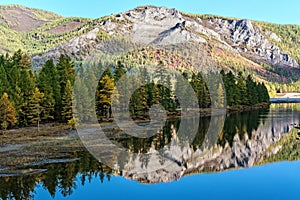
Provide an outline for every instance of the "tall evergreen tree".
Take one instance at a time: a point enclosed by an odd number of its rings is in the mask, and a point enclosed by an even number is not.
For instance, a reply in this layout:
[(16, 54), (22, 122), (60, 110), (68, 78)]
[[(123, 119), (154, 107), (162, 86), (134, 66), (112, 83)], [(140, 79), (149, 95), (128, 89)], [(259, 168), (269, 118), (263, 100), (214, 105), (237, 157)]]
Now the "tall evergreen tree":
[(16, 102), (16, 106), (18, 113), (19, 119), (19, 123), (22, 125), (28, 125), (29, 121), (29, 120), (27, 117), (28, 113), (26, 112), (30, 112), (29, 106), (29, 102), (31, 101), (30, 97), (31, 98), (35, 91), (36, 86), (36, 82), (35, 75), (29, 70), (22, 70), (20, 76), (20, 80), (21, 78), (22, 82), (19, 82), (17, 87), (19, 88), (18, 94), (19, 92), (18, 100), (14, 102)]
[(247, 89), (245, 80), (241, 72), (239, 72), (237, 82), (238, 93), (240, 97), (239, 100), (238, 104), (247, 105), (249, 104), (249, 98), (247, 94)]
[(8, 127), (12, 127), (13, 126), (17, 123), (16, 112), (13, 105), (9, 99), (8, 94), (6, 93), (4, 93), (1, 99), (0, 104), (0, 127), (6, 130)]
[(99, 115), (103, 117), (110, 117), (111, 113), (111, 107), (112, 97), (114, 89), (114, 82), (109, 72), (109, 74), (105, 73), (103, 77), (100, 79), (96, 93), (96, 104), (97, 110)]
[(216, 107), (219, 108), (223, 108), (224, 106), (224, 101), (225, 99), (224, 94), (224, 90), (221, 84), (221, 82), (218, 86), (217, 92), (218, 98), (217, 97)]
[(257, 91), (256, 89), (257, 85), (253, 80), (251, 76), (249, 74), (246, 80), (247, 94), (247, 95), (249, 99), (249, 103), (250, 105), (254, 105), (258, 103), (259, 103), (259, 101)]
[(116, 84), (119, 80), (125, 73), (124, 67), (120, 61), (118, 61), (116, 71), (115, 69), (114, 76), (114, 80)]
[(9, 87), (9, 83), (7, 77), (7, 75), (5, 69), (3, 65), (0, 65), (0, 95), (2, 96), (5, 91), (7, 91), (8, 93)]
[[(76, 73), (75, 71), (73, 62), (72, 62), (70, 57), (66, 55), (61, 55), (57, 64), (57, 68), (59, 77), (60, 91), (60, 97), (64, 96), (66, 85), (68, 81), (68, 79), (73, 87), (73, 85), (76, 77)], [(62, 103), (61, 98), (60, 100), (57, 104), (57, 112), (60, 113), (62, 112)], [(57, 116), (60, 117), (61, 117), (61, 115)]]
[(40, 92), (38, 88), (35, 88), (33, 93), (30, 98), (28, 104), (26, 111), (26, 119), (29, 125), (39, 125), (39, 123), (41, 120), (41, 113), (43, 113), (44, 109), (43, 111), (42, 103), (44, 96), (44, 94)]
[(59, 110), (59, 106), (61, 99), (61, 95), (58, 72), (54, 64), (52, 59), (46, 61), (45, 65), (42, 68), (39, 74), (38, 79), (38, 86), (41, 92), (45, 94), (42, 104), (44, 108), (44, 112), (42, 116), (42, 119), (49, 121), (50, 120), (59, 119), (60, 113), (58, 112)]
[(73, 118), (72, 111), (72, 93), (73, 91), (72, 86), (70, 81), (68, 80), (66, 85), (65, 92), (62, 98), (62, 120), (65, 122), (67, 122)]

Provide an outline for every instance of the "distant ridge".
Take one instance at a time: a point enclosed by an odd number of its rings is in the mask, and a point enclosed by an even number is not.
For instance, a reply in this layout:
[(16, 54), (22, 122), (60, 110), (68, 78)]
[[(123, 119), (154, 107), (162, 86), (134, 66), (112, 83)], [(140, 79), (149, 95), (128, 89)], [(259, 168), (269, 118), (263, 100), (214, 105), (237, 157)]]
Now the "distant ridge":
[[(100, 53), (104, 41), (113, 36), (126, 38), (132, 43), (140, 44), (146, 46), (152, 46), (163, 47), (172, 45), (185, 44), (191, 42), (199, 45), (199, 49), (206, 53), (207, 61), (217, 65), (224, 70), (243, 71), (253, 74), (256, 80), (280, 83), (292, 83), (300, 79), (300, 26), (294, 25), (281, 25), (255, 21), (211, 15), (191, 14), (184, 13), (174, 8), (150, 6), (141, 6), (134, 9), (96, 19), (89, 19), (77, 17), (63, 17), (54, 13), (37, 9), (33, 9), (17, 5), (0, 6), (0, 53), (12, 52), (21, 49), (32, 57), (33, 65), (38, 68), (44, 64), (45, 60), (52, 58), (56, 61), (60, 54), (68, 54), (76, 61), (81, 62), (92, 56), (91, 53)], [(137, 53), (147, 55), (153, 50), (142, 49)], [(176, 68), (177, 64), (164, 60), (171, 65)], [(162, 54), (167, 52), (156, 50)]]

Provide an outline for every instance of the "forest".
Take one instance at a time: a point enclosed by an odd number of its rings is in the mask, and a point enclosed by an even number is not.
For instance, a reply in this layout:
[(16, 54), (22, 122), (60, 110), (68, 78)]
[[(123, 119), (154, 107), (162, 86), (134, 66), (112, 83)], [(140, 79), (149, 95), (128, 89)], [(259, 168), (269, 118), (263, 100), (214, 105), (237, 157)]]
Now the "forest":
[[(20, 50), (11, 55), (0, 55), (0, 127), (4, 130), (12, 128), (31, 126), (36, 126), (40, 123), (66, 123), (73, 126), (76, 121), (77, 115), (84, 114), (87, 116), (92, 116), (88, 112), (96, 111), (99, 120), (107, 119), (111, 118), (112, 97), (115, 85), (123, 75), (127, 73), (128, 66), (124, 66), (120, 61), (115, 64), (109, 64), (97, 63), (90, 67), (85, 68), (81, 65), (76, 66), (68, 55), (61, 55), (57, 63), (50, 59), (39, 69), (35, 71), (32, 66), (28, 55)], [(150, 79), (151, 84), (144, 85), (134, 92), (130, 99), (130, 103), (129, 108), (132, 118), (137, 119), (146, 116), (151, 106), (159, 103), (170, 113), (175, 113), (181, 110), (176, 97), (175, 93), (183, 93), (183, 95), (189, 95), (187, 90), (183, 86), (176, 82), (176, 76), (172, 77), (168, 76), (159, 76), (173, 89), (169, 89), (157, 83), (155, 77), (148, 77), (149, 72), (147, 68), (141, 68), (140, 71), (146, 78)], [(230, 71), (226, 72), (222, 70), (220, 73), (222, 77), (224, 85), (216, 85), (215, 95), (220, 99), (220, 102), (226, 98), (228, 108), (243, 105), (251, 106), (265, 102), (269, 102), (269, 97), (268, 92), (264, 83), (258, 83), (253, 80), (251, 76), (244, 77), (242, 73), (234, 74)], [(73, 92), (76, 76), (81, 77), (86, 70), (88, 80), (95, 80), (96, 75), (92, 73), (91, 67), (106, 69), (97, 83), (96, 91), (88, 91), (83, 82), (76, 84), (83, 84), (76, 88), (83, 88), (82, 98), (85, 98), (84, 91), (93, 93), (95, 98), (91, 109), (81, 108), (86, 111), (79, 110), (73, 114), (72, 106)], [(209, 91), (205, 81), (207, 75), (185, 71), (182, 75), (190, 84), (194, 90), (197, 97), (200, 108), (208, 108), (212, 105), (211, 98), (211, 92)], [(136, 77), (132, 76), (132, 81), (144, 81)], [(162, 68), (158, 68), (156, 73), (163, 74)], [(122, 100), (117, 103), (121, 104)]]

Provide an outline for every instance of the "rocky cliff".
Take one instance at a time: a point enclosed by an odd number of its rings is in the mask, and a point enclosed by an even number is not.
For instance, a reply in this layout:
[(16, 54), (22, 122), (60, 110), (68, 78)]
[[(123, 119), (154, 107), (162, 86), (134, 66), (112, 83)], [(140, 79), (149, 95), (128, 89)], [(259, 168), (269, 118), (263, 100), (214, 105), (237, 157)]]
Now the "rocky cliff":
[[(190, 43), (198, 44), (199, 48), (208, 54), (210, 61), (222, 68), (241, 70), (247, 68), (257, 75), (261, 79), (283, 82), (295, 81), (297, 74), (300, 74), (300, 67), (298, 58), (295, 57), (296, 53), (290, 54), (290, 52), (295, 52), (295, 49), (283, 49), (278, 46), (292, 46), (285, 43), (286, 39), (283, 42), (282, 36), (261, 27), (259, 23), (244, 19), (233, 19), (222, 17), (205, 17), (201, 15), (191, 15), (182, 13), (175, 9), (161, 7), (145, 6), (121, 13), (98, 19), (88, 23), (77, 30), (83, 33), (76, 36), (43, 53), (33, 56), (32, 61), (37, 66), (42, 65), (46, 59), (53, 58), (57, 59), (61, 53), (72, 55), (75, 60), (85, 60), (100, 52), (104, 54), (114, 50), (115, 46), (109, 47), (113, 40), (124, 38), (129, 41), (132, 46), (145, 48), (150, 46), (160, 49), (166, 49), (173, 45), (178, 45)], [(294, 46), (298, 46), (298, 42), (295, 42)], [(288, 76), (292, 74), (296, 76)]]
[[(60, 54), (69, 54), (76, 61), (82, 62), (100, 53), (111, 53), (125, 44), (117, 40), (122, 38), (128, 42), (126, 47), (134, 47), (137, 52), (150, 46), (159, 49), (167, 49), (171, 46), (185, 45), (191, 43), (197, 46), (211, 63), (224, 69), (239, 70), (248, 70), (256, 74), (258, 79), (279, 82), (287, 82), (296, 81), (300, 73), (299, 64), (300, 60), (299, 55), (300, 44), (299, 31), (300, 27), (296, 25), (277, 25), (242, 19), (205, 15), (194, 15), (183, 13), (173, 8), (149, 6), (142, 6), (135, 9), (97, 19), (86, 19), (77, 17), (67, 18), (42, 10), (32, 9), (17, 5), (0, 6), (0, 28), (3, 40), (0, 44), (0, 53), (12, 52), (21, 49), (32, 56), (32, 62), (35, 67), (41, 67), (48, 58), (58, 59)], [(129, 52), (120, 51), (125, 54)]]

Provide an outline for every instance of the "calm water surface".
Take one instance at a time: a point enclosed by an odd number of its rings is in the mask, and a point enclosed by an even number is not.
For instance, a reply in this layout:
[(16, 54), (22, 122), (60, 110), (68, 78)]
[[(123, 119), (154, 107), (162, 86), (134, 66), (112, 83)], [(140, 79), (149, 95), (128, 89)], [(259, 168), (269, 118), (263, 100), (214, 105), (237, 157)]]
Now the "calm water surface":
[[(49, 149), (50, 157), (36, 158), (36, 162), (18, 163), (14, 165), (4, 164), (4, 158), (0, 159), (0, 199), (7, 199), (132, 199), (160, 199), (164, 198), (179, 199), (285, 199), (299, 199), (300, 175), (300, 157), (297, 150), (298, 146), (297, 130), (294, 129), (292, 124), (300, 122), (300, 104), (272, 104), (270, 108), (248, 112), (232, 114), (226, 117), (223, 129), (215, 136), (206, 136), (211, 117), (202, 118), (199, 127), (198, 133), (191, 144), (181, 143), (174, 135), (180, 122), (176, 120), (168, 121), (161, 133), (151, 139), (136, 139), (129, 137), (124, 137), (121, 133), (118, 137), (110, 138), (115, 142), (138, 154), (134, 157), (123, 157), (119, 156), (116, 161), (120, 167), (118, 171), (100, 163), (88, 152), (74, 146), (65, 149), (58, 159)], [(175, 165), (164, 165), (170, 160), (159, 160), (158, 153), (166, 143), (171, 148), (183, 156), (171, 158)], [(290, 143), (294, 141), (290, 149), (282, 141), (287, 139), (289, 135), (293, 136)], [(156, 159), (164, 170), (151, 170)], [(20, 156), (16, 159), (25, 160), (26, 150), (15, 154)], [(146, 156), (141, 152), (151, 152)], [(166, 155), (168, 150), (162, 149)]]

